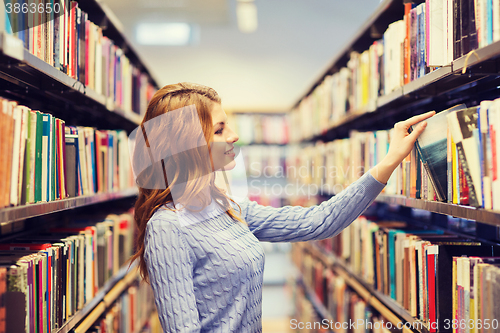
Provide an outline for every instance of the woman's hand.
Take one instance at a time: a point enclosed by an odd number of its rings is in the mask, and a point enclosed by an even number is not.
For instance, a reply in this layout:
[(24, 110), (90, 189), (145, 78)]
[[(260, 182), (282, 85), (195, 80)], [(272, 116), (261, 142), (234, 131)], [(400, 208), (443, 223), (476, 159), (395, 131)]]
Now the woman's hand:
[[(380, 162), (370, 171), (373, 177), (380, 182), (386, 184), (391, 175), (394, 170), (411, 151), (417, 138), (424, 130), (427, 124), (424, 120), (434, 115), (436, 111), (431, 111), (408, 119), (395, 124), (391, 139), (389, 150), (387, 154), (381, 162)], [(412, 133), (408, 133), (408, 128), (420, 122), (420, 124), (413, 129)]]

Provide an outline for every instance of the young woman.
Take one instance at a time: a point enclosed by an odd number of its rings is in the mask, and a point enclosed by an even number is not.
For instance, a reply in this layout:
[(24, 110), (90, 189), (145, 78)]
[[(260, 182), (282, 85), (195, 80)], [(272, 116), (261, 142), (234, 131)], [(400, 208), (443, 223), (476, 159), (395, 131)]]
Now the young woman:
[[(138, 250), (134, 257), (139, 259), (141, 274), (152, 286), (161, 323), (165, 332), (261, 332), (261, 307), (264, 253), (259, 241), (282, 242), (308, 241), (332, 237), (345, 228), (367, 208), (381, 191), (395, 168), (409, 154), (416, 139), (427, 125), (423, 120), (431, 116), (432, 112), (397, 123), (387, 156), (376, 166), (339, 194), (320, 204), (309, 208), (288, 206), (280, 208), (265, 207), (247, 199), (237, 204), (214, 184), (214, 171), (234, 168), (234, 145), (239, 136), (233, 131), (221, 106), (221, 101), (214, 89), (189, 83), (180, 83), (163, 87), (154, 96), (150, 102), (140, 129), (136, 135), (133, 156), (134, 171), (139, 189), (139, 196), (135, 206), (135, 220), (139, 229)], [(412, 133), (408, 135), (408, 127), (422, 121)]]

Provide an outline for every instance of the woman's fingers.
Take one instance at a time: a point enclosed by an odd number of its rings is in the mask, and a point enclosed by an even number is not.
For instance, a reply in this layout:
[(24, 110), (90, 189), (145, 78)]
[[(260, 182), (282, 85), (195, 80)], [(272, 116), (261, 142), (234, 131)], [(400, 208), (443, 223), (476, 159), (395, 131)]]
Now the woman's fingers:
[(433, 116), (436, 112), (435, 111), (431, 111), (426, 113), (412, 117), (402, 122), (405, 126), (407, 128), (424, 120)]
[(427, 122), (423, 121), (419, 124), (419, 125), (415, 127), (413, 131), (408, 136), (412, 143), (414, 143), (418, 137), (424, 130), (427, 125)]

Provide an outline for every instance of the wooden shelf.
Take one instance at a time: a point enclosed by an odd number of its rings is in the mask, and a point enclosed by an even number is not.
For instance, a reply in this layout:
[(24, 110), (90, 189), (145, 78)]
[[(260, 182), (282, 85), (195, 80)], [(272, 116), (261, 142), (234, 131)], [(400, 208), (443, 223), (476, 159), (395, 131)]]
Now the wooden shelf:
[[(500, 41), (498, 41), (473, 51), (469, 57), (468, 55), (467, 67), (470, 68), (485, 62), (491, 59), (499, 56), (500, 52)], [(452, 66), (454, 72), (461, 72), (465, 66), (465, 62), (467, 58), (467, 55), (465, 55), (453, 61)]]
[(402, 87), (402, 95), (408, 95), (421, 89), (425, 88), (431, 84), (450, 76), (452, 72), (452, 66), (446, 66), (437, 69), (415, 80), (410, 82)]
[[(500, 226), (500, 211), (487, 210), (485, 209), (447, 203), (446, 202), (430, 201), (420, 199), (410, 198), (400, 195), (389, 195), (381, 193), (376, 197), (375, 202), (390, 204), (429, 211), (435, 213), (472, 220), (494, 226)], [(325, 186), (322, 189), (322, 193), (326, 195), (335, 195), (335, 193), (330, 193)]]
[(400, 87), (395, 90), (385, 95), (381, 96), (377, 98), (377, 107), (380, 108), (391, 103), (392, 102), (400, 98), (404, 95), (403, 91), (403, 87)]
[(136, 196), (138, 193), (138, 188), (129, 188), (131, 189), (123, 190), (118, 192), (97, 194), (93, 195), (83, 196), (53, 201), (6, 208), (0, 210), (0, 223), (5, 224), (5, 223), (39, 216), (70, 209), (104, 202), (119, 199)]
[[(300, 276), (298, 279), (298, 283), (302, 286), (304, 290), (308, 300), (310, 301), (313, 307), (322, 319), (327, 319), (329, 323), (331, 322), (335, 322), (331, 316), (328, 311), (318, 298), (310, 286), (306, 284)], [(333, 332), (334, 332), (334, 330), (329, 328), (328, 331)]]
[(90, 313), (97, 311), (104, 311), (109, 304), (105, 304), (105, 300), (111, 291), (115, 290), (116, 287), (122, 288), (124, 286), (128, 287), (138, 276), (137, 264), (135, 262), (130, 266), (127, 264), (120, 269), (118, 273), (114, 275), (111, 279), (107, 281), (92, 300), (85, 304), (83, 308), (70, 318), (56, 333), (67, 333), (73, 330), (86, 317), (90, 318)]
[[(342, 277), (349, 286), (359, 294), (362, 298), (395, 326), (400, 322), (404, 324), (408, 323), (410, 325), (403, 326), (403, 332), (411, 332), (428, 333), (428, 330), (422, 322), (412, 317), (404, 308), (391, 298), (376, 290), (371, 286), (360, 278), (346, 267), (343, 262), (339, 260), (333, 255), (325, 253), (321, 248), (314, 244), (302, 242), (297, 244), (304, 250), (312, 255), (326, 266), (332, 268), (338, 275)], [(409, 326), (413, 329), (406, 327)]]
[(491, 225), (500, 226), (500, 212), (467, 206), (458, 205), (441, 202), (421, 200), (422, 199), (409, 198), (402, 196), (381, 194), (376, 199), (377, 202), (381, 202), (389, 204), (399, 205), (407, 207), (420, 209), (446, 215), (473, 220)]

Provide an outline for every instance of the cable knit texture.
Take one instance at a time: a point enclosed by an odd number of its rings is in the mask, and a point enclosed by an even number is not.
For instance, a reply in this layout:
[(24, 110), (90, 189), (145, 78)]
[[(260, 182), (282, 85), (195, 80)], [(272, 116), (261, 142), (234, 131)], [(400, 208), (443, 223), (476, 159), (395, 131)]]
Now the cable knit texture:
[(370, 205), (384, 186), (367, 173), (359, 180), (331, 199), (313, 207), (287, 206), (280, 208), (262, 206), (247, 199), (239, 203), (246, 225), (229, 217), (222, 207), (214, 201), (202, 211), (194, 213), (184, 209), (174, 212), (167, 207), (157, 210), (148, 222), (145, 241), (145, 258), (162, 327), (165, 332), (242, 332), (247, 333), (262, 332), (262, 290), (264, 262), (264, 251), (259, 241), (280, 242), (295, 242), (330, 238), (346, 227)]

